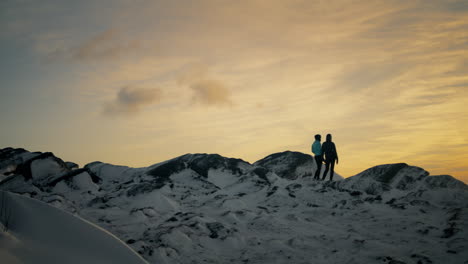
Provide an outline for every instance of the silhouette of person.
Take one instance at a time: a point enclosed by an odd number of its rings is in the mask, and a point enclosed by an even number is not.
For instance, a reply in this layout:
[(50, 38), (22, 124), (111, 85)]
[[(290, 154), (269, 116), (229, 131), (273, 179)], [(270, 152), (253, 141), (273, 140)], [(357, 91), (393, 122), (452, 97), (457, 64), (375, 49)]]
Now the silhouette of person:
[(334, 171), (335, 160), (338, 165), (338, 156), (335, 145), (332, 141), (332, 135), (327, 133), (326, 140), (322, 145), (322, 151), (324, 156), (325, 164), (325, 170), (323, 175), (322, 180), (325, 180), (327, 174), (330, 169), (330, 181), (333, 181)]
[(314, 179), (319, 180), (320, 180), (320, 173), (322, 165), (323, 160), (322, 151), (322, 147), (320, 142), (321, 140), (321, 136), (322, 135), (318, 134), (316, 135), (315, 136), (315, 140), (311, 147), (317, 166), (316, 173), (315, 171)]

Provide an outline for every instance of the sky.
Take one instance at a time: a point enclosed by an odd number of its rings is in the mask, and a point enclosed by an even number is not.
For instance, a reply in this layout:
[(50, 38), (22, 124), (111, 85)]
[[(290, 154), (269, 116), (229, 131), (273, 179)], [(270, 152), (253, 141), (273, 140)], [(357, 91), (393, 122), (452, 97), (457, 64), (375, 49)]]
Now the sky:
[(270, 154), (288, 150), (309, 153), (315, 134), (332, 134), (340, 157), (335, 170), (346, 178), (375, 165), (403, 162), (424, 168), (433, 175), (448, 174), (468, 182), (468, 1), (462, 0), (366, 0), (318, 1), (302, 0), (269, 0), (233, 1), (223, 0), (149, 1), (141, 0), (63, 1), (2, 0), (0, 4), (0, 147), (21, 147), (33, 151), (51, 151), (63, 159), (84, 164), (95, 161), (139, 167), (147, 166), (188, 153), (217, 153), (227, 157), (240, 158), (252, 163)]

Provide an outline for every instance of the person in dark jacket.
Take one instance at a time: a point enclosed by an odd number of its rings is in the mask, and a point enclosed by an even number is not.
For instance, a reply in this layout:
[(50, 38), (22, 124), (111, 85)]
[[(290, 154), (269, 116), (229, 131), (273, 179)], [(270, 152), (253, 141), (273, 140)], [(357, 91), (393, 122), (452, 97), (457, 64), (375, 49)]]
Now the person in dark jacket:
[(320, 142), (321, 140), (321, 136), (322, 135), (318, 134), (316, 135), (315, 136), (315, 140), (313, 144), (311, 149), (314, 154), (315, 162), (316, 160), (317, 168), (315, 174), (314, 179), (319, 180), (320, 180), (320, 174), (323, 160), (322, 151), (322, 147)]
[(325, 180), (327, 174), (330, 169), (330, 181), (334, 180), (333, 179), (334, 171), (335, 160), (338, 165), (338, 156), (335, 145), (332, 141), (332, 135), (327, 133), (326, 140), (322, 145), (322, 151), (324, 156), (325, 164), (325, 170), (323, 175), (322, 180)]

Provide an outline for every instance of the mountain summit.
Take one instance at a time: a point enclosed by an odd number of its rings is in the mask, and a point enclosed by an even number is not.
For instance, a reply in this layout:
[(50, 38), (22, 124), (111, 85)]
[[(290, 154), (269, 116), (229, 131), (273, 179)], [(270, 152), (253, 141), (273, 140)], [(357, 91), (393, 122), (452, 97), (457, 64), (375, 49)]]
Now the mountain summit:
[(450, 176), (431, 176), (423, 169), (402, 163), (376, 166), (346, 179), (336, 175), (333, 182), (312, 180), (316, 165), (310, 155), (288, 151), (270, 155), (252, 164), (239, 159), (228, 158), (215, 154), (188, 154), (147, 167), (137, 168), (94, 162), (79, 168), (74, 162), (65, 162), (51, 153), (30, 152), (20, 149), (0, 149), (0, 189), (25, 195), (87, 219), (117, 236), (151, 263), (309, 263), (312, 258), (315, 263), (462, 263), (468, 259), (468, 186)]

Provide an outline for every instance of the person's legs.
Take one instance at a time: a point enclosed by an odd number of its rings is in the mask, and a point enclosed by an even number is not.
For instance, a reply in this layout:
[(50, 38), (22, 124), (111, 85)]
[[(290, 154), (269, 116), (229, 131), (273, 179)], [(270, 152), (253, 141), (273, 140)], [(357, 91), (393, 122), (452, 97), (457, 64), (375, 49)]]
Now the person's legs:
[(316, 154), (315, 159), (317, 165), (317, 169), (315, 173), (314, 178), (315, 179), (319, 180), (320, 178), (320, 173), (322, 165), (322, 156), (318, 155), (317, 156)]
[(323, 175), (322, 180), (325, 180), (327, 174), (329, 170), (330, 164), (331, 163), (327, 160), (325, 163), (325, 170)]
[(331, 163), (330, 174), (330, 181), (334, 180), (333, 179), (334, 173), (334, 169), (335, 161), (334, 159)]

